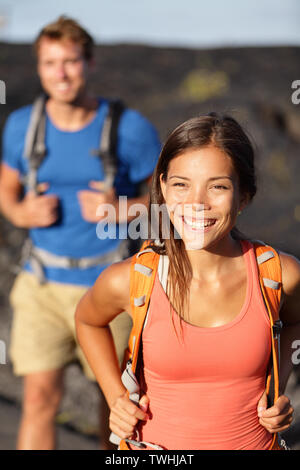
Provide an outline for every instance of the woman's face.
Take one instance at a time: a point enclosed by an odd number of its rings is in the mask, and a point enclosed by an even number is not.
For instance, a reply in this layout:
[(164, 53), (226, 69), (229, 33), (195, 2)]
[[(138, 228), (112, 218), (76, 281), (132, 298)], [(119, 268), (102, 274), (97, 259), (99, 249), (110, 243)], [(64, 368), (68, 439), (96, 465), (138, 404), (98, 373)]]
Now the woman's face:
[(228, 234), (235, 224), (237, 214), (240, 209), (245, 206), (242, 202), (239, 190), (239, 181), (230, 157), (215, 146), (209, 146), (201, 148), (188, 150), (173, 159), (170, 163), (166, 181), (161, 178), (161, 187), (170, 218), (176, 230), (184, 242), (187, 250), (202, 249), (221, 239)]

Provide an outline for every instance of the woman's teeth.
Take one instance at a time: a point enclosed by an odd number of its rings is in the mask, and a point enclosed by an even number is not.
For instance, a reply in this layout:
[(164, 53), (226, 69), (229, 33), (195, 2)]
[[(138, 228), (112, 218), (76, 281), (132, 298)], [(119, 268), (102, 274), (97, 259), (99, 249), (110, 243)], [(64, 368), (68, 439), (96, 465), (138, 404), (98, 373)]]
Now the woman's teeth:
[(203, 219), (196, 221), (196, 220), (184, 218), (184, 222), (190, 227), (195, 229), (199, 229), (207, 227), (213, 225), (216, 221), (216, 219)]

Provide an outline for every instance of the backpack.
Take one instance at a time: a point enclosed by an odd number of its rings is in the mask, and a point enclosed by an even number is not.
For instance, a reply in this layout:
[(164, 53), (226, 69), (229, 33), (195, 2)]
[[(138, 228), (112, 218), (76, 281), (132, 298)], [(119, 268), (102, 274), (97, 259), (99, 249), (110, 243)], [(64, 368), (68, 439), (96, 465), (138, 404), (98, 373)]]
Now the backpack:
[[(129, 398), (138, 405), (139, 399), (139, 386), (136, 378), (142, 333), (147, 314), (148, 308), (156, 274), (158, 270), (160, 255), (154, 252), (149, 242), (145, 242), (141, 250), (132, 259), (130, 281), (130, 301), (133, 318), (133, 325), (129, 340), (128, 347), (125, 353), (125, 369), (122, 375), (122, 381), (128, 392)], [(258, 240), (252, 241), (257, 261), (260, 286), (263, 298), (270, 321), (270, 329), (272, 350), (266, 380), (266, 387), (268, 398), (268, 406), (272, 406), (279, 397), (279, 339), (282, 323), (279, 317), (279, 310), (282, 291), (280, 256), (275, 249)], [(149, 444), (127, 439), (121, 440), (112, 434), (111, 441), (119, 445), (119, 450), (129, 450), (128, 444), (132, 443), (136, 446), (143, 448)], [(281, 448), (278, 442), (279, 435), (275, 432), (270, 449), (278, 450)], [(283, 439), (281, 445), (285, 446)]]
[[(29, 169), (28, 173), (24, 179), (24, 183), (32, 190), (37, 194), (37, 172), (45, 157), (47, 152), (45, 142), (46, 120), (46, 114), (45, 107), (47, 99), (47, 95), (43, 94), (36, 98), (33, 104), (30, 120), (25, 139), (24, 156), (27, 160)], [(126, 108), (121, 100), (110, 100), (108, 104), (108, 110), (99, 140), (99, 148), (91, 150), (92, 155), (98, 156), (102, 162), (105, 175), (105, 182), (108, 187), (112, 187), (114, 182), (115, 177), (117, 170), (117, 158), (116, 154), (118, 125), (122, 114)]]
[[(58, 256), (43, 249), (34, 246), (29, 237), (24, 244), (21, 256), (21, 267), (28, 259), (34, 272), (41, 285), (47, 282), (44, 272), (44, 266), (51, 266), (59, 268), (79, 268), (83, 269), (94, 266), (109, 264), (120, 261), (139, 249), (136, 241), (124, 240), (120, 243), (117, 249), (106, 254), (97, 256), (81, 258), (72, 258), (65, 256)], [(38, 195), (38, 189), (37, 178), (38, 170), (44, 159), (47, 152), (45, 143), (46, 121), (46, 112), (45, 107), (48, 95), (42, 94), (35, 99), (32, 109), (29, 124), (25, 138), (24, 155), (28, 162), (28, 172), (22, 179), (22, 183)], [(121, 100), (110, 100), (108, 103), (108, 110), (104, 122), (101, 134), (99, 137), (99, 147), (96, 149), (91, 149), (91, 154), (100, 158), (103, 166), (105, 177), (104, 183), (108, 189), (113, 186), (118, 167), (117, 156), (117, 148), (118, 126), (121, 117), (126, 108)], [(140, 195), (145, 193), (147, 189), (145, 184), (141, 183), (138, 188), (138, 192)]]

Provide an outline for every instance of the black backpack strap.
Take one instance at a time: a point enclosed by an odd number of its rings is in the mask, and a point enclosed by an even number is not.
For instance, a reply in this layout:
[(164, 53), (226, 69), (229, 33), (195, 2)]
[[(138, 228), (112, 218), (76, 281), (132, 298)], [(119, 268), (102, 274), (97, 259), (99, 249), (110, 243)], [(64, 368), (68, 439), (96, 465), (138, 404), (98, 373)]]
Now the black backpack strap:
[[(118, 167), (117, 158), (118, 130), (120, 118), (125, 109), (124, 103), (121, 100), (118, 99), (109, 101), (109, 108), (103, 127), (102, 133), (100, 138), (99, 151), (94, 153), (100, 157), (103, 164), (106, 177), (106, 184), (108, 188), (113, 186)], [(149, 191), (149, 187), (146, 181), (143, 181), (137, 184), (137, 196), (141, 196), (147, 194)], [(139, 251), (137, 249), (133, 252)]]
[[(29, 172), (23, 179), (23, 183), (31, 190), (37, 193), (37, 172), (46, 154), (45, 138), (46, 124), (46, 118), (45, 105), (47, 97), (43, 93), (34, 101), (29, 124), (25, 140), (24, 155), (28, 162)], [(92, 151), (93, 155), (99, 156), (102, 162), (105, 175), (105, 182), (108, 187), (112, 188), (117, 171), (117, 155), (118, 127), (120, 119), (125, 107), (121, 100), (110, 100), (107, 113), (101, 134), (98, 149)]]
[(93, 150), (92, 154), (100, 157), (102, 162), (105, 175), (105, 183), (108, 188), (113, 186), (118, 167), (117, 160), (118, 127), (120, 119), (125, 107), (121, 100), (110, 100), (109, 102), (107, 115), (104, 121), (103, 127), (100, 138), (99, 147), (97, 150)]
[(28, 189), (37, 193), (37, 172), (46, 154), (45, 140), (46, 118), (45, 105), (47, 96), (43, 94), (36, 98), (33, 104), (30, 120), (25, 139), (24, 156), (28, 161), (29, 170), (23, 182), (27, 185)]

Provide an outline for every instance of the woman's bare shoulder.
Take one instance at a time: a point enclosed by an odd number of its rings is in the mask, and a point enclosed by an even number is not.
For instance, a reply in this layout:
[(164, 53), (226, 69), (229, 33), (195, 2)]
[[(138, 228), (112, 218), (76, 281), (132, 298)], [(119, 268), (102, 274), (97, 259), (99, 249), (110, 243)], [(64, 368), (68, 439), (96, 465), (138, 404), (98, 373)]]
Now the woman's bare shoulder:
[(102, 272), (97, 279), (92, 289), (93, 298), (96, 303), (103, 303), (103, 298), (122, 309), (129, 308), (130, 302), (130, 273), (132, 257), (111, 265)]
[(280, 318), (287, 324), (295, 324), (300, 322), (300, 261), (294, 256), (290, 254), (284, 252), (280, 252), (279, 254), (282, 270), (283, 303), (280, 312)]
[(101, 274), (98, 279), (99, 281), (101, 278), (101, 282), (107, 283), (112, 289), (116, 289), (120, 288), (120, 284), (123, 284), (124, 288), (129, 287), (130, 281), (130, 271), (131, 267), (132, 257), (119, 262), (114, 263), (104, 270)]
[(300, 262), (298, 258), (291, 254), (285, 253), (287, 252), (280, 251), (279, 254), (281, 264), (282, 272), (282, 283), (283, 289), (286, 294), (291, 295), (296, 290), (300, 288)]
[[(290, 295), (296, 290), (300, 288), (300, 263), (299, 259), (295, 256), (291, 254), (285, 252), (275, 247), (274, 247), (279, 255), (280, 262), (281, 266), (282, 278), (282, 285), (284, 293)], [(260, 242), (260, 240), (248, 239), (251, 243)]]

